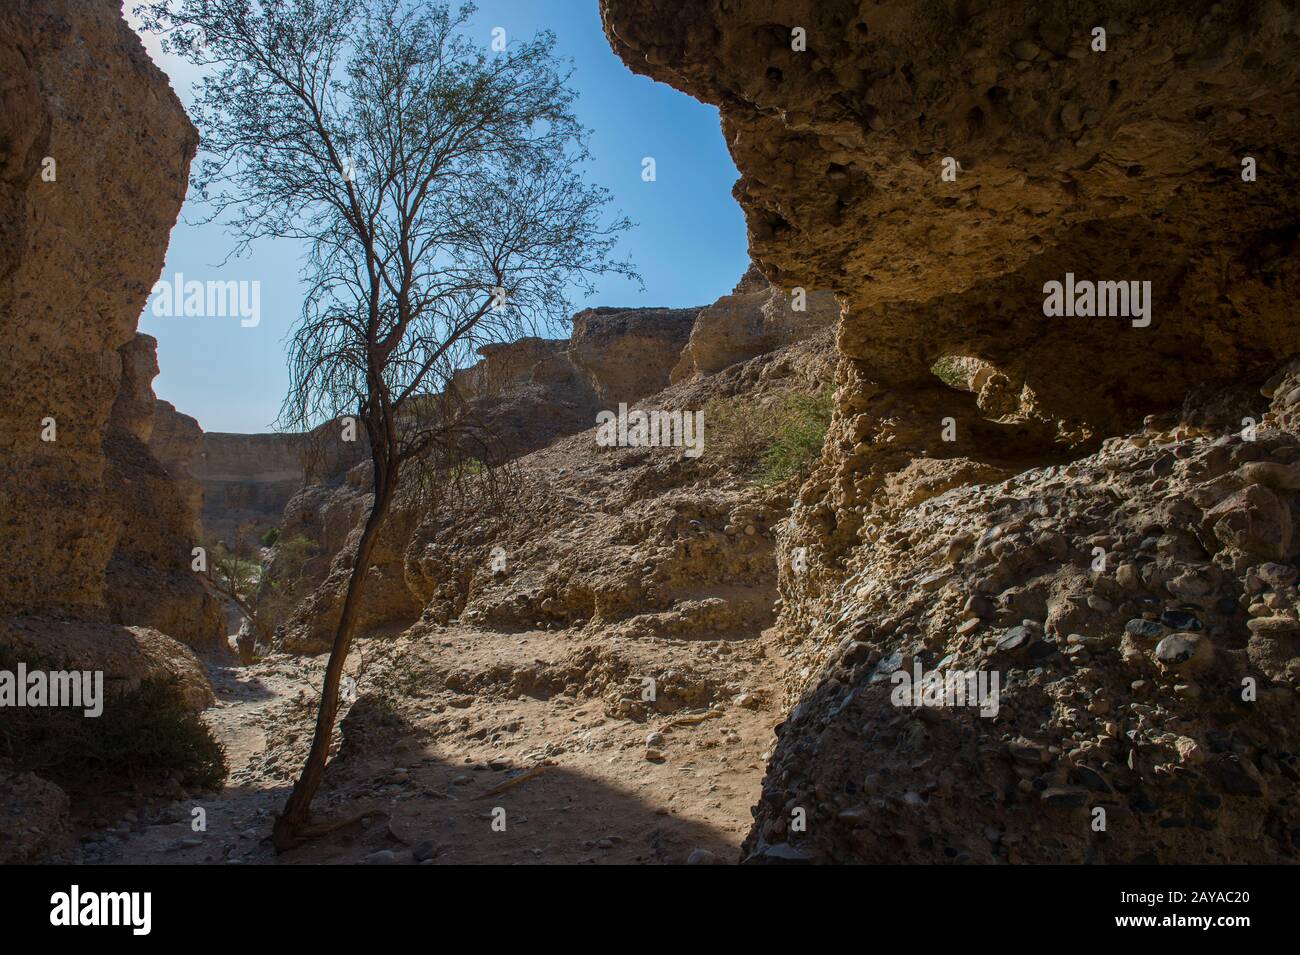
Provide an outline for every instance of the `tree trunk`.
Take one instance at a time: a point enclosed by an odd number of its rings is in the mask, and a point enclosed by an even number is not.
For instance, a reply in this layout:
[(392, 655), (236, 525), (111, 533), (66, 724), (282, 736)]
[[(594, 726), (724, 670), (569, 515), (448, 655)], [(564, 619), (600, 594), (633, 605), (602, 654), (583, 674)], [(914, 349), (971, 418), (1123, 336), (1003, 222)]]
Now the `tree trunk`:
[(342, 611), (328, 660), (313, 741), (307, 760), (282, 813), (276, 819), (273, 830), (273, 843), (278, 852), (300, 844), (300, 834), (310, 818), (310, 806), (323, 776), (338, 708), (340, 685), (356, 622), (362, 588), (379, 530), (391, 502), (395, 480), (395, 474), (391, 478), (377, 479), (374, 501), (358, 547)]

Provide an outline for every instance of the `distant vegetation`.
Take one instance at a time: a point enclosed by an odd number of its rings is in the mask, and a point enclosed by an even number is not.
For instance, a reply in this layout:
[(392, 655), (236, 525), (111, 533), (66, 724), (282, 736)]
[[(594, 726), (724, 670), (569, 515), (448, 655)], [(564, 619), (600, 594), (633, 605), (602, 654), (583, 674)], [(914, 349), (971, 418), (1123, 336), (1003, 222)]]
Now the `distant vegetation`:
[(931, 367), (931, 372), (948, 386), (960, 390), (967, 390), (967, 374), (958, 366), (958, 359), (952, 356), (946, 356), (938, 359)]

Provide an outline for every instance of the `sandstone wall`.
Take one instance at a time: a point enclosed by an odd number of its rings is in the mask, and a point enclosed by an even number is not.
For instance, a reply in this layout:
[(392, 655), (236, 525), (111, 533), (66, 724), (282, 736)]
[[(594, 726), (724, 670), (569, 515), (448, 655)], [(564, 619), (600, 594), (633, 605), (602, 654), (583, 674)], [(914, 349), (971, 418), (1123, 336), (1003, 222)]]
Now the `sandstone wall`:
[[(183, 415), (162, 413), (163, 429), (157, 429), (160, 406), (152, 391), (151, 382), (158, 372), (155, 338), (138, 333), (120, 349), (122, 372), (120, 389), (110, 413), (103, 449), (107, 462), (105, 486), (110, 506), (114, 550), (105, 569), (105, 598), (112, 623), (150, 627), (202, 650), (223, 647), (225, 632), (219, 601), (205, 588), (191, 569), (192, 549), (198, 545), (198, 488), (185, 469), (185, 452), (197, 446), (201, 437), (196, 421)], [(155, 449), (171, 457), (169, 467)]]
[[(164, 261), (169, 233), (182, 203), (197, 137), (179, 102), (126, 23), (117, 0), (11, 0), (0, 7), (0, 328), (0, 520), (5, 546), (0, 552), (0, 646), (20, 658), (104, 671), (113, 687), (130, 688), (146, 678), (176, 678), (188, 703), (201, 709), (214, 699), (201, 663), (178, 639), (207, 650), (222, 637), (218, 607), (188, 571), (198, 499), (178, 464), (185, 445), (196, 441), (198, 426), (154, 398), (150, 382), (157, 373), (154, 340), (136, 333), (137, 321)], [(0, 773), (0, 816), (22, 822), (21, 833), (1, 829), (0, 859), (23, 862), (47, 850), (66, 834), (69, 800), (58, 787), (31, 774)]]
[(202, 444), (190, 455), (189, 468), (202, 488), (201, 522), (205, 539), (226, 540), (232, 547), (241, 532), (253, 547), (266, 531), (276, 525), (289, 499), (303, 486), (305, 473), (303, 442), (300, 435), (211, 433), (203, 434)]
[(835, 323), (839, 316), (839, 306), (832, 293), (804, 291), (804, 301), (796, 309), (793, 290), (786, 292), (770, 284), (752, 265), (732, 293), (700, 311), (693, 325), (690, 338), (671, 374), (674, 383), (717, 372), (729, 366), (804, 339)]
[[(182, 202), (197, 136), (176, 98), (111, 0), (17, 0), (0, 10), (0, 157), (0, 312), (6, 333), (0, 345), (0, 518), (8, 545), (0, 555), (0, 613), (64, 614), (104, 620), (110, 616), (105, 570), (117, 547), (118, 521), (105, 446), (110, 414), (123, 383), (123, 347), (132, 342), (139, 313), (161, 268), (170, 230)], [(42, 441), (42, 420), (54, 418), (58, 440)], [(55, 162), (53, 182), (41, 178), (47, 156)]]
[(569, 355), (574, 364), (584, 372), (602, 408), (616, 408), (619, 402), (630, 402), (663, 388), (668, 382), (669, 374), (690, 336), (699, 308), (673, 309), (628, 309), (601, 307), (582, 311), (574, 315)]

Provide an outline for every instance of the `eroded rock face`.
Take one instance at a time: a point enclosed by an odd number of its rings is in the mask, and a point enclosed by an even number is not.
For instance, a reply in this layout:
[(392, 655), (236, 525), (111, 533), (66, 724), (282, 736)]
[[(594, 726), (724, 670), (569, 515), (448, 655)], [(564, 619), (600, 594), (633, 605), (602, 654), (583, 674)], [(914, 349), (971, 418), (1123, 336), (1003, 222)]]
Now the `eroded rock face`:
[[(793, 710), (783, 726), (746, 848), (756, 861), (767, 861), (773, 847), (797, 844), (810, 860), (883, 862), (1281, 862), (1294, 860), (1300, 824), (1294, 798), (1300, 771), (1294, 753), (1300, 662), (1300, 597), (1295, 588), (1298, 546), (1283, 531), (1300, 508), (1300, 436), (1292, 426), (1300, 364), (1292, 363), (1269, 407), (1257, 394), (1203, 415), (1171, 415), (1067, 465), (980, 472), (980, 486), (967, 485), (974, 462), (919, 460), (892, 477), (872, 547), (855, 552), (848, 579), (824, 598), (822, 619), (785, 635), (793, 666), (813, 672), (802, 693), (792, 684)], [(902, 677), (922, 672), (997, 674), (1001, 688), (992, 713), (952, 703), (914, 707), (894, 696)], [(787, 831), (792, 805), (808, 811), (808, 838)], [(787, 564), (781, 571), (787, 591), (800, 574)], [(1257, 434), (1240, 429), (1243, 417), (1260, 422)], [(1105, 831), (1093, 830), (1098, 810), (1104, 811)]]
[(32, 862), (57, 846), (69, 828), (69, 797), (59, 786), (33, 773), (15, 773), (0, 769), (0, 864), (11, 865)]
[[(105, 598), (112, 623), (152, 627), (199, 649), (215, 649), (224, 643), (224, 626), (219, 603), (191, 569), (192, 549), (200, 543), (194, 532), (198, 522), (197, 487), (175, 458), (170, 469), (160, 461), (149, 443), (155, 435), (158, 407), (150, 383), (158, 371), (155, 339), (139, 333), (120, 349), (122, 367), (121, 388), (111, 412), (102, 448), (106, 458), (105, 486), (111, 507), (114, 550), (105, 569)], [(197, 445), (200, 434), (194, 419), (188, 419), (190, 430), (175, 416), (165, 423), (159, 446), (172, 453)], [(180, 442), (171, 448), (162, 441)]]
[(13, 652), (21, 659), (36, 659), (104, 672), (106, 694), (128, 692), (138, 688), (143, 680), (174, 680), (184, 700), (196, 710), (212, 705), (214, 698), (204, 667), (192, 650), (171, 637), (150, 628), (81, 621), (64, 621), (33, 617), (0, 619), (0, 645)]
[(834, 324), (839, 315), (839, 305), (831, 293), (802, 291), (797, 302), (793, 290), (786, 292), (772, 285), (752, 266), (731, 293), (699, 312), (692, 329), (690, 338), (671, 374), (674, 383), (697, 376), (711, 374), (729, 366), (807, 338)]
[(581, 311), (572, 318), (573, 329), (568, 354), (575, 365), (584, 372), (602, 408), (616, 408), (620, 402), (631, 402), (661, 389), (667, 384), (669, 375), (689, 337), (700, 308), (672, 309), (655, 308), (631, 309), (601, 307)]
[[(629, 66), (720, 107), (727, 142), (743, 176), (734, 191), (748, 219), (752, 255), (766, 276), (780, 285), (832, 289), (847, 299), (840, 348), (874, 381), (919, 386), (941, 354), (963, 354), (989, 361), (1033, 394), (1034, 413), (1068, 439), (1106, 434), (1180, 400), (1187, 380), (1227, 382), (1267, 374), (1276, 360), (1300, 347), (1291, 307), (1297, 175), (1286, 145), (1296, 139), (1298, 94), (1292, 44), (1297, 12), (1281, 3), (1161, 4), (1093, 3), (1055, 12), (982, 3), (861, 5), (849, 0), (794, 0), (784, 4), (605, 0), (601, 7), (608, 37)], [(1136, 330), (1120, 319), (1043, 319), (1043, 284), (1070, 272), (1088, 280), (1151, 280), (1154, 299), (1151, 327)], [(1261, 171), (1257, 182), (1243, 183), (1241, 160), (1250, 154)], [(953, 183), (940, 178), (945, 156), (962, 166)], [(1093, 27), (1106, 29), (1106, 51), (1091, 50)], [(806, 30), (807, 50), (791, 50), (795, 27)]]
[(154, 404), (152, 433), (147, 442), (154, 455), (170, 474), (187, 513), (193, 515), (190, 533), (191, 540), (198, 541), (203, 538), (200, 516), (203, 500), (202, 485), (193, 477), (189, 463), (202, 446), (204, 435), (196, 420), (191, 416), (178, 412), (170, 402), (157, 399)]
[[(152, 414), (150, 357), (132, 346), (138, 317), (163, 263), (169, 233), (185, 194), (188, 166), (198, 138), (166, 81), (122, 18), (119, 4), (105, 0), (17, 0), (0, 10), (0, 73), (5, 77), (0, 122), (0, 314), (5, 329), (0, 354), (4, 399), (0, 404), (0, 517), (7, 546), (0, 551), (0, 613), (61, 615), (108, 622), (129, 610), (111, 590), (109, 563), (124, 558), (138, 569), (168, 575), (188, 568), (158, 542), (144, 542), (138, 525), (125, 538), (120, 480), (127, 472), (147, 476), (157, 490), (167, 476), (144, 445)], [(168, 532), (186, 526), (179, 508), (165, 521)], [(121, 396), (115, 428), (109, 421)], [(148, 614), (127, 622), (153, 622)], [(114, 463), (113, 451), (127, 449)]]
[[(1243, 601), (1260, 562), (1289, 566), (1295, 428), (1279, 377), (1270, 440), (1244, 440), (1242, 419), (1260, 415), (1250, 391), (1300, 346), (1295, 313), (1298, 172), (1290, 155), (1297, 131), (1296, 10), (1282, 4), (1075, 4), (1060, 13), (1034, 6), (793, 0), (783, 4), (602, 0), (606, 35), (630, 67), (719, 106), (757, 265), (776, 285), (831, 289), (842, 298), (836, 409), (823, 457), (780, 536), (782, 621), (794, 659), (789, 698), (799, 703), (782, 729), (747, 848), (753, 860), (1276, 861), (1296, 852), (1294, 738), (1290, 592), (1256, 588), (1260, 601)], [(1013, 677), (1003, 715), (990, 721), (953, 709), (899, 709), (890, 702), (891, 674), (917, 660), (929, 667), (996, 669)], [(1045, 315), (1046, 283), (1077, 280), (1150, 282), (1149, 314), (1086, 318)], [(1182, 613), (1202, 624), (1196, 646), (1133, 645), (1126, 624), (1152, 616), (1164, 636), (1186, 633)], [(1106, 436), (1135, 432), (1146, 416), (1172, 413), (1123, 446), (1088, 457)], [(1093, 546), (1124, 552), (1107, 574), (1090, 571)], [(1091, 833), (1088, 809), (1107, 808), (1111, 835)], [(794, 807), (808, 811), (807, 836), (788, 831)], [(1239, 699), (1245, 678), (1261, 687), (1256, 703)], [(793, 28), (806, 30), (807, 50), (791, 49)], [(1258, 166), (1258, 181), (1243, 181), (1243, 158)], [(1092, 49), (1095, 27), (1105, 29), (1106, 51)], [(945, 358), (951, 387), (931, 372)]]
[(225, 540), (230, 547), (242, 534), (247, 544), (255, 544), (266, 531), (277, 524), (286, 504), (303, 485), (305, 479), (304, 446), (301, 436), (293, 434), (239, 434), (210, 432), (203, 435), (202, 443), (189, 458), (189, 469), (201, 485), (203, 534), (207, 540)]

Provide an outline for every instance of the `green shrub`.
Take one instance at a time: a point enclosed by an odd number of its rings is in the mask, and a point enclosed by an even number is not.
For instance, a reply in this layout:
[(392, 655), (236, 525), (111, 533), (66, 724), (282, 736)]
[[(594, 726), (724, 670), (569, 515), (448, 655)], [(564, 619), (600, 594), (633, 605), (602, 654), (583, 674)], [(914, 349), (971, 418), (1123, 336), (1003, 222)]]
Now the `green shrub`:
[(272, 527), (265, 532), (260, 539), (262, 546), (267, 547), (274, 547), (280, 535), (280, 530), (276, 527)]
[(759, 479), (764, 483), (778, 483), (807, 473), (820, 455), (830, 421), (832, 406), (830, 389), (826, 388), (816, 395), (792, 395), (782, 407), (771, 442), (762, 455)]
[(717, 462), (763, 484), (773, 484), (806, 474), (820, 455), (831, 416), (832, 390), (828, 385), (816, 394), (791, 393), (778, 403), (760, 405), (739, 397), (716, 398), (706, 406), (705, 417), (710, 452), (715, 452)]
[[(0, 725), (0, 765), (18, 772), (32, 771), (72, 792), (84, 792), (117, 782), (141, 783), (167, 774), (178, 774), (183, 785), (202, 789), (219, 787), (228, 772), (224, 749), (198, 714), (187, 705), (175, 678), (143, 680), (133, 691), (107, 696), (101, 716), (87, 719), (79, 708), (8, 708)], [(18, 658), (10, 648), (0, 648), (0, 669), (15, 671)], [(26, 658), (28, 669), (60, 670), (74, 667)]]
[(931, 367), (930, 371), (946, 385), (952, 388), (963, 391), (967, 390), (967, 378), (965, 373), (957, 367), (957, 358), (950, 356), (938, 358)]

